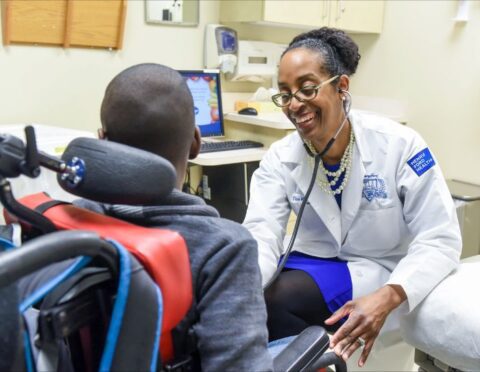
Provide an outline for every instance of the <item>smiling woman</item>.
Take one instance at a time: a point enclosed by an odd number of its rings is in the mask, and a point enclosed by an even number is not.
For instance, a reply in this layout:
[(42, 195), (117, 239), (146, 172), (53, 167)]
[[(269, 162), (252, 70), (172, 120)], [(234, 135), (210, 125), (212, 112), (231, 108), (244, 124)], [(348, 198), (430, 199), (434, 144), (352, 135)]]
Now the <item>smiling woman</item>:
[[(244, 223), (257, 241), (259, 248), (259, 263), (266, 288), (264, 293), (267, 305), (269, 333), (271, 340), (296, 334), (310, 325), (321, 325), (334, 332), (330, 346), (346, 360), (358, 349), (362, 349), (358, 365), (363, 366), (383, 325), (392, 312), (411, 312), (442, 279), (457, 266), (461, 248), (460, 232), (454, 206), (440, 168), (423, 139), (412, 130), (386, 118), (350, 110), (351, 98), (349, 91), (350, 76), (355, 73), (360, 57), (357, 46), (347, 34), (337, 29), (323, 28), (296, 36), (283, 53), (279, 66), (278, 85), (281, 92), (271, 98), (296, 127), (296, 131), (271, 146), (252, 178), (249, 205)], [(288, 219), (291, 211), (299, 215), (303, 207), (305, 217), (298, 222), (298, 235), (291, 255), (285, 252), (283, 244)], [(314, 167), (318, 162), (318, 175)]]

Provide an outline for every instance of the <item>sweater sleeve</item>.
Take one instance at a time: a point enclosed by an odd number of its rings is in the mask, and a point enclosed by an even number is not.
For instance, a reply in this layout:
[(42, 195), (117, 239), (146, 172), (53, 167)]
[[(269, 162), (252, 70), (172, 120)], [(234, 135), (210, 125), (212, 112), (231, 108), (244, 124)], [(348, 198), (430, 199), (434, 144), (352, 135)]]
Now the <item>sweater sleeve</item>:
[[(258, 255), (256, 244), (247, 231), (241, 226), (222, 220), (225, 224), (222, 228), (224, 238), (210, 243), (217, 245), (217, 249), (209, 256), (200, 272), (196, 286), (198, 302), (197, 306), (199, 321), (193, 326), (197, 337), (202, 370), (209, 371), (268, 371), (273, 369), (272, 360), (267, 349), (268, 338), (266, 324), (267, 318), (261, 283), (261, 278), (257, 260)], [(230, 239), (225, 239), (225, 231), (229, 232)]]

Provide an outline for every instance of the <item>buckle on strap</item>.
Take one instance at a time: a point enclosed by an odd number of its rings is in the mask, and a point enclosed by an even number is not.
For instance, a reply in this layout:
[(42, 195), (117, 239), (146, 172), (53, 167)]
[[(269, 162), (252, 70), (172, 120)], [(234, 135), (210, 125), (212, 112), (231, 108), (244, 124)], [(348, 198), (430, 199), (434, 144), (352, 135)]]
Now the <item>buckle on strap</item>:
[(169, 363), (165, 364), (164, 369), (165, 372), (189, 372), (193, 370), (193, 363), (192, 365), (193, 360), (191, 356), (186, 356), (185, 358), (177, 360), (175, 360)]

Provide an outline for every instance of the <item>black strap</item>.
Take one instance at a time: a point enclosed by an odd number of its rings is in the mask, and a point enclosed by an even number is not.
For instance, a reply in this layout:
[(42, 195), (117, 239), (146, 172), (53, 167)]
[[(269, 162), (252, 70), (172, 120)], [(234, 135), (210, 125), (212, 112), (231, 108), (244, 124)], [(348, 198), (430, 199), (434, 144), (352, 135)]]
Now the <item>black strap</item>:
[(175, 349), (175, 354), (181, 354), (174, 358), (174, 360), (168, 363), (164, 363), (162, 370), (166, 372), (191, 372), (197, 369), (195, 367), (197, 361), (195, 360), (198, 352), (197, 344), (198, 342), (194, 329), (190, 327), (186, 334), (185, 343), (181, 346), (182, 352), (180, 353)]
[(193, 361), (191, 356), (185, 356), (185, 357), (178, 359), (176, 359), (172, 362), (165, 364), (164, 369), (162, 369), (166, 372), (189, 372), (193, 371), (192, 361), (193, 363)]
[(35, 211), (41, 214), (43, 214), (49, 209), (55, 206), (60, 205), (65, 205), (72, 204), (67, 202), (56, 200), (50, 200), (39, 205), (34, 209)]

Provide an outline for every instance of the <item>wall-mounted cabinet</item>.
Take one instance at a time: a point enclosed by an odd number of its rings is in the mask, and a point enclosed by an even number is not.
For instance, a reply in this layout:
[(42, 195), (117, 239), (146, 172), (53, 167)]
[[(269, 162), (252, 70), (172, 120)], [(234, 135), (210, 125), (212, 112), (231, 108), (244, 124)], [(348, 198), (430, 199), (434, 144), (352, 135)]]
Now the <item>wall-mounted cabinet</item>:
[(315, 28), (325, 26), (340, 28), (348, 32), (369, 33), (380, 33), (383, 25), (384, 0), (306, 0), (262, 0), (250, 1), (240, 0), (220, 1), (220, 21), (225, 23), (242, 22), (276, 26), (307, 28)]
[(3, 40), (5, 45), (13, 43), (40, 44), (60, 45), (64, 47), (74, 46), (112, 48), (119, 49), (122, 45), (127, 0), (2, 0), (3, 12)]

